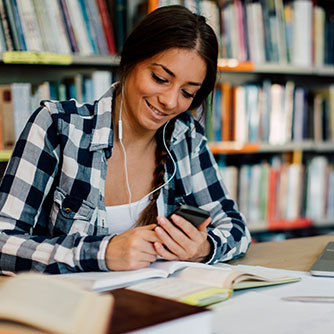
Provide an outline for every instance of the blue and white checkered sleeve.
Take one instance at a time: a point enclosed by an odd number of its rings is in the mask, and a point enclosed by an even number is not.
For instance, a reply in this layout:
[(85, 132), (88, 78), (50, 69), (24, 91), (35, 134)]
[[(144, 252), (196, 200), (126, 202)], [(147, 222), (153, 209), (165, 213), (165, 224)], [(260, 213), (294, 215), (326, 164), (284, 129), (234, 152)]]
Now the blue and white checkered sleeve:
[[(60, 158), (59, 137), (55, 123), (50, 112), (45, 108), (39, 108), (31, 117), (17, 142), (0, 187), (0, 273), (18, 272), (31, 270), (54, 273), (61, 273), (72, 271), (107, 270), (104, 258), (104, 253), (109, 237), (103, 236), (83, 236), (78, 233), (69, 235), (63, 235), (56, 237), (47, 236), (47, 226), (49, 217), (43, 212), (42, 205), (51, 189), (58, 171)], [(40, 230), (38, 235), (32, 235), (33, 231)]]
[(192, 158), (192, 177), (193, 189), (197, 204), (202, 208), (209, 211), (212, 219), (212, 222), (208, 229), (208, 236), (211, 246), (211, 253), (207, 259), (207, 263), (212, 264), (219, 261), (226, 261), (244, 255), (248, 248), (251, 240), (250, 234), (246, 224), (245, 218), (238, 210), (237, 204), (230, 197), (221, 177), (217, 164), (205, 140), (204, 140), (197, 153)]

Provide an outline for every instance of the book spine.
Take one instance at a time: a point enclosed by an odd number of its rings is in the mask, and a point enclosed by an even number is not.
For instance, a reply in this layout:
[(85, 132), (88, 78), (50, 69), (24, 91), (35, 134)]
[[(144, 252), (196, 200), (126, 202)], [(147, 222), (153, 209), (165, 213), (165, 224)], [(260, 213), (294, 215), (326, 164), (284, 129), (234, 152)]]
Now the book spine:
[(80, 54), (85, 55), (89, 55), (93, 54), (92, 46), (91, 45), (88, 37), (88, 33), (86, 28), (85, 25), (83, 17), (78, 0), (73, 1), (69, 0), (66, 0), (66, 4), (68, 8), (68, 11), (71, 23), (72, 23), (73, 29), (77, 39), (80, 52)]
[(71, 51), (74, 53), (79, 53), (79, 48), (76, 36), (75, 35), (71, 21), (69, 14), (68, 9), (66, 2), (66, 0), (58, 0), (59, 5), (63, 19), (63, 20), (68, 38), (70, 43)]
[(5, 9), (4, 2), (3, 0), (0, 0), (0, 17), (4, 35), (6, 46), (7, 51), (13, 51), (14, 49), (14, 47), (11, 35), (8, 19)]
[(43, 49), (41, 34), (39, 30), (38, 22), (36, 17), (34, 8), (32, 0), (17, 0), (17, 6), (20, 18), (21, 18), (21, 24), (24, 37), (28, 51), (42, 51)]
[(88, 14), (86, 5), (84, 0), (78, 0), (81, 10), (83, 18), (87, 32), (88, 36), (92, 49), (93, 54), (98, 54), (99, 52), (96, 44), (96, 40), (94, 35), (93, 26)]
[(17, 0), (12, 0), (11, 2), (13, 13), (14, 18), (16, 27), (18, 33), (18, 37), (20, 41), (20, 47), (22, 51), (27, 51), (27, 46), (24, 35), (21, 22), (22, 20), (22, 18), (20, 16), (18, 7), (17, 2)]
[(96, 1), (97, 0), (85, 0), (86, 7), (88, 12), (88, 16), (91, 21), (92, 26), (93, 28), (92, 30), (94, 34), (94, 37), (97, 43), (98, 49), (100, 54), (108, 54), (109, 52), (105, 34), (102, 23), (101, 18)]
[[(103, 27), (105, 34), (110, 55), (111, 54), (116, 54), (116, 46), (115, 42), (114, 31), (112, 26), (110, 17), (106, 4), (105, 0), (97, 0), (97, 3), (102, 22)], [(121, 30), (118, 34), (122, 34)]]
[(16, 50), (21, 50), (22, 48), (21, 44), (21, 40), (20, 40), (16, 25), (15, 20), (14, 14), (13, 7), (11, 0), (4, 0), (4, 5), (6, 16), (7, 16), (11, 34), (13, 38), (13, 43), (15, 51)]

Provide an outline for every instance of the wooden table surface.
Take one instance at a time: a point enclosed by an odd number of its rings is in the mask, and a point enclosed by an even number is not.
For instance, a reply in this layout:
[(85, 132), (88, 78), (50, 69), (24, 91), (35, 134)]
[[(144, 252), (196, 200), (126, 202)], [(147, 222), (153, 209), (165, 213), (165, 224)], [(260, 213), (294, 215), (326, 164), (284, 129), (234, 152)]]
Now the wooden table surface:
[(309, 271), (313, 263), (320, 254), (328, 242), (334, 241), (334, 234), (327, 235), (290, 239), (282, 241), (264, 242), (251, 244), (245, 256), (239, 259), (229, 262), (229, 264), (258, 265), (267, 267), (291, 270), (304, 271)]

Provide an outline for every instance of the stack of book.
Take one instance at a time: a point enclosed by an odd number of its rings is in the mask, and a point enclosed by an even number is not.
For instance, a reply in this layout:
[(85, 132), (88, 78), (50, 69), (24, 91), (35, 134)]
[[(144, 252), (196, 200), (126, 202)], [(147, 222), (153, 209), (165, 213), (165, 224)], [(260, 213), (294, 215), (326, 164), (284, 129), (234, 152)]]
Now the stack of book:
[(149, 10), (174, 3), (181, 4), (198, 13), (205, 15), (216, 32), (220, 45), (220, 57), (225, 58), (232, 58), (241, 62), (250, 61), (256, 64), (271, 63), (291, 64), (297, 66), (307, 67), (312, 65), (319, 66), (326, 64), (334, 64), (334, 12), (331, 1), (323, 0), (318, 1), (302, 0), (285, 1), (281, 0), (257, 0), (253, 1), (231, 0), (212, 1), (208, 0), (149, 0)]
[(25, 83), (15, 83), (4, 85), (0, 85), (0, 149), (12, 149), (15, 143), (22, 131), (26, 123), (33, 111), (39, 107), (40, 101), (48, 99), (55, 100), (62, 100), (75, 99), (80, 103), (86, 102), (91, 103), (103, 95), (111, 85), (113, 79), (111, 71), (97, 70), (85, 75), (79, 73), (72, 77), (67, 78), (62, 81), (57, 81), (51, 82), (45, 81), (39, 84)]
[(74, 53), (82, 55), (107, 55), (116, 53), (116, 48), (114, 32), (112, 23), (106, 0), (0, 0), (0, 52), (9, 51), (18, 51), (49, 52), (63, 54), (67, 54)]
[(235, 166), (221, 166), (220, 170), (232, 198), (237, 201), (241, 212), (246, 216), (249, 228), (255, 230), (259, 228), (266, 229), (284, 229), (306, 227), (310, 226), (311, 221), (319, 225), (334, 220), (334, 164), (328, 158), (319, 155), (308, 160), (305, 165), (298, 163), (291, 163), (283, 162), (277, 156), (268, 162), (249, 164), (244, 164), (239, 168)]
[(208, 126), (207, 134), (210, 141), (234, 141), (244, 143), (264, 142), (274, 145), (309, 140), (317, 142), (334, 140), (334, 85), (330, 85), (320, 88), (307, 88), (298, 86), (291, 80), (283, 84), (274, 83), (265, 79), (261, 84), (255, 84), (233, 85), (227, 82), (222, 83), (217, 85), (214, 93), (212, 117), (206, 123), (212, 122), (212, 125)]

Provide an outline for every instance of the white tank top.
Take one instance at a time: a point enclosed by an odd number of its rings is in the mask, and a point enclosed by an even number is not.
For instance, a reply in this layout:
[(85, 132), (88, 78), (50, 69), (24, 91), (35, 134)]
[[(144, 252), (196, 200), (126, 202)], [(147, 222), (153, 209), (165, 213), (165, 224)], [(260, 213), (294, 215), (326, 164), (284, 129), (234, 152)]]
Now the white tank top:
[[(140, 200), (136, 202), (132, 202), (131, 205), (127, 204), (112, 206), (106, 206), (107, 222), (107, 226), (110, 234), (120, 234), (124, 232), (133, 228), (139, 217), (142, 211), (145, 209), (149, 202), (149, 197), (145, 196)], [(157, 201), (158, 214), (163, 216), (163, 211), (162, 192), (160, 192)]]

